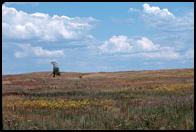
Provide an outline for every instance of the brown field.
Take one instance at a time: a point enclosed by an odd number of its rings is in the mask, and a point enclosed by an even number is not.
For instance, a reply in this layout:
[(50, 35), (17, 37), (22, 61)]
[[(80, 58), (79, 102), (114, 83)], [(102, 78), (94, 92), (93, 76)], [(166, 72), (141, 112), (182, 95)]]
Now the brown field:
[(136, 130), (140, 129), (145, 130), (172, 129), (183, 129), (194, 130), (194, 69), (172, 69), (170, 70), (144, 71), (106, 72), (92, 73), (72, 73), (62, 72), (60, 77), (58, 76), (54, 78), (51, 76), (49, 72), (44, 72), (14, 75), (3, 75), (2, 77), (3, 121), (3, 129), (70, 129), (75, 129), (79, 130), (84, 129), (110, 129)]

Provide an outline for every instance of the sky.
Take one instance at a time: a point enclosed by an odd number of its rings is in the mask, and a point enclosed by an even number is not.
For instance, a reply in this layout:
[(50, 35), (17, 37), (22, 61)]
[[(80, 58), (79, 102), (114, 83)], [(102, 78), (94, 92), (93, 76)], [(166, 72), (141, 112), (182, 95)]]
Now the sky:
[(47, 71), (52, 71), (51, 61), (56, 61), (60, 67), (60, 71), (65, 72), (103, 72), (124, 71), (147, 70), (186, 68), (194, 68), (194, 2), (104, 2), (19, 2), (7, 2), (2, 5), (2, 74), (14, 74)]

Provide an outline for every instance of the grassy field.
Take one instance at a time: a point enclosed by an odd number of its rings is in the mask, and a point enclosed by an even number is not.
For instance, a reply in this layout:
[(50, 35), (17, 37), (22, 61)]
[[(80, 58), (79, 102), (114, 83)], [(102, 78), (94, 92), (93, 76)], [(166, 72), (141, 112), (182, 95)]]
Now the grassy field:
[[(166, 129), (177, 130), (179, 129), (194, 130), (194, 69), (175, 69), (171, 70), (145, 71), (133, 71), (108, 73), (104, 72), (96, 73), (62, 73), (62, 77), (52, 78), (49, 72), (14, 75), (8, 75), (2, 76), (3, 86), (3, 93), (2, 97), (3, 101), (3, 129), (57, 129), (74, 129), (78, 130), (85, 129), (106, 129), (110, 130), (114, 129), (127, 130), (139, 130)], [(78, 77), (82, 74), (82, 78)]]

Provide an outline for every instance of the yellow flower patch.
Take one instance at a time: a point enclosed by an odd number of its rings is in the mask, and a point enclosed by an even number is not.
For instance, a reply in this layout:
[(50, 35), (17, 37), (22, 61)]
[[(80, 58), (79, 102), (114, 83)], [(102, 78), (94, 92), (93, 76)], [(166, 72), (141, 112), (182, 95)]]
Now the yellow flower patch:
[(79, 107), (90, 104), (88, 100), (66, 100), (60, 99), (50, 100), (42, 99), (36, 100), (32, 100), (18, 99), (20, 100), (16, 100), (12, 102), (8, 102), (5, 104), (3, 105), (6, 107), (15, 107), (32, 108), (36, 108), (41, 109), (45, 108), (50, 109), (56, 109), (71, 108), (75, 108)]
[(172, 91), (182, 90), (186, 89), (190, 89), (194, 87), (194, 85), (190, 83), (185, 84), (183, 83), (179, 83), (175, 84), (171, 84), (163, 86), (157, 87), (156, 86), (155, 90), (159, 90)]
[(105, 99), (97, 100), (99, 99), (83, 99), (77, 100), (59, 99), (61, 98), (55, 99), (34, 99), (32, 100), (28, 99), (18, 98), (14, 100), (12, 99), (8, 99), (4, 100), (3, 104), (3, 108), (10, 108), (13, 110), (15, 110), (17, 108), (21, 108), (46, 109), (61, 109), (74, 108), (78, 108), (89, 105), (92, 105), (109, 109), (111, 109), (113, 108), (115, 103), (113, 100)]

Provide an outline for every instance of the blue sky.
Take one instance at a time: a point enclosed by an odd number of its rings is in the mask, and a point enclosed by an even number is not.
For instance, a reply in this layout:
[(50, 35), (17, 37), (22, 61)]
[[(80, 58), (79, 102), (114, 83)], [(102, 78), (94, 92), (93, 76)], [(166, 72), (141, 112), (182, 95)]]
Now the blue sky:
[(51, 71), (52, 68), (51, 61), (56, 61), (59, 65), (61, 71), (84, 72), (117, 71), (144, 70), (149, 70), (177, 68), (194, 68), (194, 3), (188, 2), (121, 2), (103, 2), (72, 2), (56, 2), (34, 2), (26, 3), (28, 2), (15, 3), (11, 2), (9, 3), (4, 3), (2, 7), (2, 54), (3, 74), (10, 74), (45, 71)]

